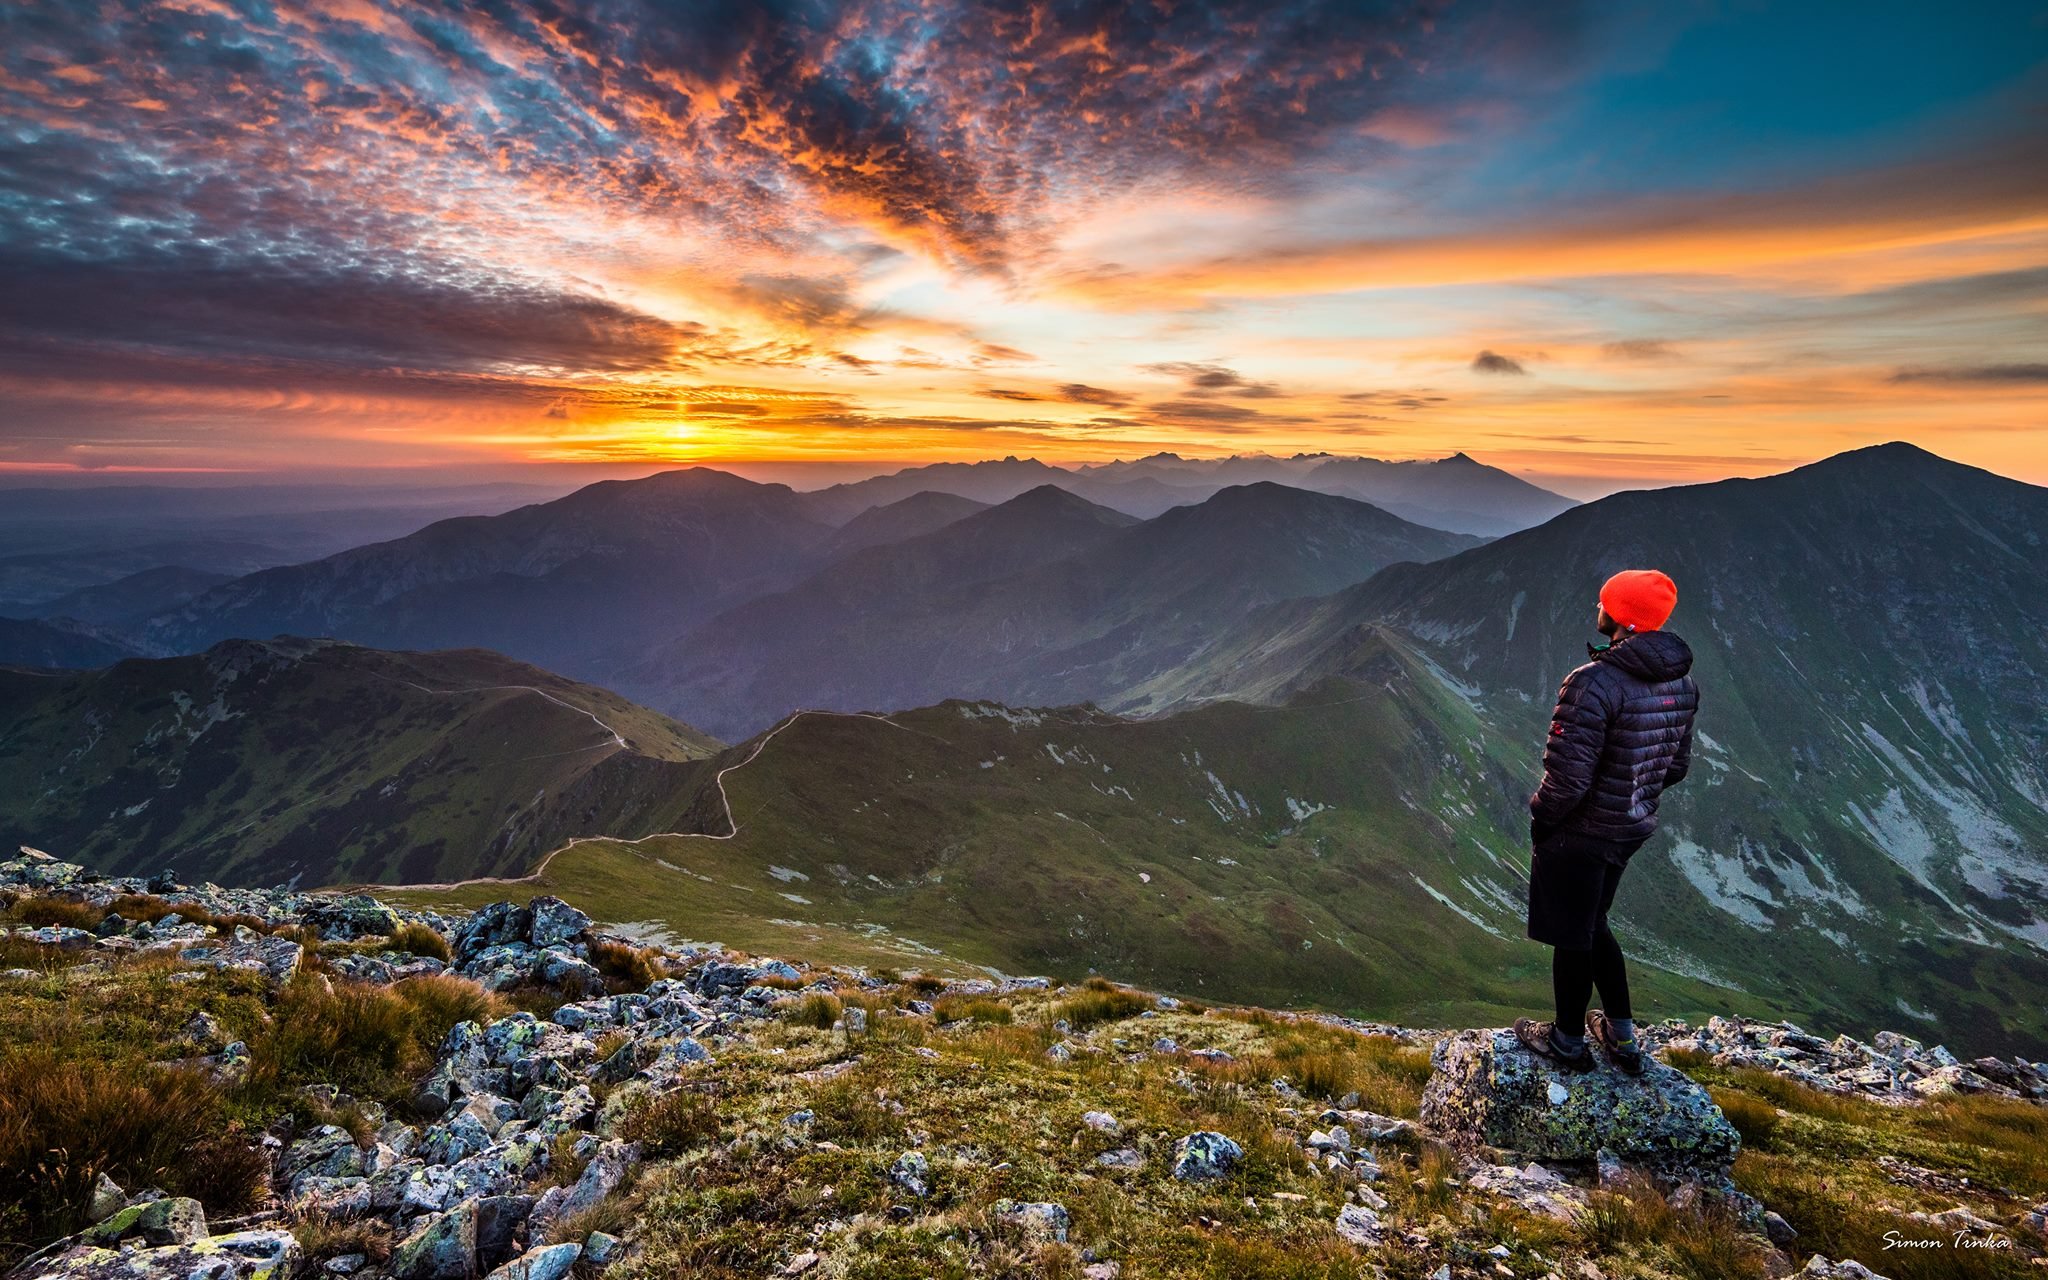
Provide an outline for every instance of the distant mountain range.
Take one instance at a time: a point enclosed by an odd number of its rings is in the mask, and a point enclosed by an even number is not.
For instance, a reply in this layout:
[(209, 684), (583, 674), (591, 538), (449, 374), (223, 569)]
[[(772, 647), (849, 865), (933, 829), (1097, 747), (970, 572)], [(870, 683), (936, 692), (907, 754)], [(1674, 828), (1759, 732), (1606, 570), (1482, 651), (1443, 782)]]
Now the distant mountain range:
[(122, 874), (153, 874), (172, 862), (189, 878), (241, 883), (437, 880), (518, 871), (574, 836), (660, 831), (688, 823), (700, 762), (720, 749), (715, 740), (610, 694), (483, 651), (399, 655), (324, 640), (227, 641), (198, 656), (124, 662), (103, 670), (65, 674), (0, 671), (0, 831), (9, 846), (40, 843), (77, 851)]
[(619, 674), (618, 687), (651, 705), (675, 710), (726, 736), (743, 737), (799, 708), (891, 710), (961, 696), (1040, 705), (1093, 701), (1115, 706), (1129, 687), (1166, 671), (1261, 604), (1329, 592), (1400, 560), (1433, 560), (1477, 544), (1477, 539), (1412, 525), (1363, 502), (1264, 482), (1222, 489), (1207, 499), (1140, 522), (1048, 484), (928, 534), (838, 559), (791, 589), (748, 602), (680, 638), (645, 666)]
[[(173, 601), (142, 623), (122, 614), (132, 649), (157, 654), (192, 652), (227, 638), (319, 634), (392, 649), (479, 646), (629, 691), (694, 722), (742, 737), (799, 704), (899, 706), (967, 690), (956, 677), (973, 673), (972, 690), (1002, 696), (1113, 700), (1124, 683), (1151, 677), (1252, 605), (1359, 582), (1392, 560), (1445, 556), (1473, 539), (1395, 518), (1354, 498), (1259, 480), (1257, 503), (1234, 499), (1196, 519), (1169, 518), (1235, 489), (1233, 474), (1319, 473), (1340, 460), (1225, 459), (1198, 472), (1148, 459), (1108, 481), (1016, 458), (973, 464), (941, 464), (808, 493), (700, 467), (590, 486), (566, 497), (497, 515), (446, 519), (405, 537), (212, 585), (177, 600), (190, 582), (164, 570), (103, 589), (90, 607), (116, 613), (156, 589)], [(1083, 522), (1093, 532), (1134, 524), (1148, 511), (1156, 529), (1109, 552), (1115, 559), (961, 598), (965, 589), (1087, 554), (1081, 543), (1033, 526), (1024, 507), (979, 526), (985, 504), (1030, 503), (1032, 494), (1062, 494), (1097, 513)], [(1385, 492), (1535, 515), (1497, 496), (1540, 489), (1459, 456), (1438, 464), (1379, 464)], [(1175, 584), (1204, 583), (1167, 608)], [(933, 635), (965, 637), (934, 656)], [(935, 664), (916, 679), (898, 678), (930, 657)], [(1171, 503), (1135, 497), (1139, 491), (1170, 491)]]
[(148, 623), (143, 638), (160, 652), (190, 652), (224, 639), (282, 634), (324, 635), (393, 648), (485, 647), (585, 677), (606, 671), (609, 660), (671, 639), (732, 604), (786, 584), (814, 566), (835, 529), (810, 517), (804, 498), (783, 485), (760, 485), (720, 471), (694, 467), (637, 480), (596, 483), (561, 499), (497, 515), (443, 520), (404, 538), (359, 548), (306, 564), (270, 569), (217, 587)]
[(1060, 469), (1033, 460), (1012, 458), (968, 464), (936, 464), (817, 491), (809, 496), (823, 519), (843, 519), (874, 504), (894, 502), (926, 490), (949, 493), (997, 504), (1043, 484), (1054, 484), (1092, 502), (1145, 519), (1204, 500), (1223, 488), (1266, 482), (1357, 498), (1418, 524), (1445, 531), (1494, 536), (1537, 525), (1577, 503), (1458, 453), (1447, 459), (1397, 462), (1319, 454), (1279, 458), (1260, 455), (1194, 461), (1163, 452), (1133, 461)]
[(0, 618), (0, 665), (42, 668), (88, 668), (104, 666), (140, 654), (122, 637), (96, 625), (69, 618), (39, 619)]
[[(512, 484), (418, 485), (256, 483), (189, 486), (107, 484), (0, 487), (0, 616), (43, 617), (80, 613), (59, 598), (146, 571), (172, 569), (234, 577), (408, 534), (435, 520), (458, 515), (494, 513), (566, 491), (567, 486)], [(151, 611), (177, 603), (166, 599)]]

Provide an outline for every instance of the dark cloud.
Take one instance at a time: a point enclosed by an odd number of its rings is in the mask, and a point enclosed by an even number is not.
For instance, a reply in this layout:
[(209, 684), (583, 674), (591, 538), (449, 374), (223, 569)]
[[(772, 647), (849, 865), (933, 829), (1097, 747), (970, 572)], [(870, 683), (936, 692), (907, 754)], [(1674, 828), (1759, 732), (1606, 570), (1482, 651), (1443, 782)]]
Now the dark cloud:
[(2048, 383), (2048, 363), (2011, 363), (1960, 367), (1900, 370), (1891, 376), (1890, 381), (1900, 383), (1925, 381), (1994, 384)]
[(1129, 403), (1131, 398), (1123, 393), (1082, 383), (1068, 383), (1058, 389), (1058, 397), (1069, 402), (1115, 407)]
[(1197, 396), (1226, 395), (1244, 398), (1273, 398), (1281, 395), (1277, 384), (1249, 379), (1227, 366), (1212, 362), (1159, 362), (1142, 366), (1145, 370), (1182, 378), (1187, 382), (1189, 394)]
[(1044, 398), (1025, 391), (1010, 389), (992, 388), (983, 390), (977, 393), (987, 398), (1013, 401), (1036, 402)]
[(1483, 350), (1473, 358), (1470, 366), (1473, 371), (1482, 373), (1498, 375), (1526, 375), (1527, 370), (1516, 360), (1489, 350)]
[(1664, 340), (1646, 339), (1631, 339), (1604, 343), (1601, 349), (1604, 357), (1611, 360), (1632, 361), (1654, 361), (1675, 358), (1678, 354), (1674, 345)]
[(1446, 402), (1449, 398), (1442, 396), (1384, 391), (1346, 393), (1339, 398), (1348, 402), (1411, 410), (1424, 410)]
[(498, 275), (467, 279), (404, 269), (371, 270), (315, 252), (248, 262), (198, 245), (83, 259), (60, 253), (0, 250), (0, 351), (82, 351), (112, 358), (126, 350), (178, 352), (216, 362), (284, 360), (339, 369), (480, 372), (511, 369), (629, 372), (687, 363), (693, 354), (726, 354), (703, 326), (671, 323), (603, 299)]
[(991, 342), (982, 341), (977, 343), (973, 360), (977, 365), (998, 364), (1023, 364), (1038, 363), (1037, 357), (1019, 349)]

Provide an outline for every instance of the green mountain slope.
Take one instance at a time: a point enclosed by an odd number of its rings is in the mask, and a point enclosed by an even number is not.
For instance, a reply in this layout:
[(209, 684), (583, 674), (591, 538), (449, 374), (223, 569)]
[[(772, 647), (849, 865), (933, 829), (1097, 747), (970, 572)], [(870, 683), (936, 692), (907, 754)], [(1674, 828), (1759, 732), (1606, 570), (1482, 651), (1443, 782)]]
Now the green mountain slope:
[(71, 850), (112, 871), (138, 875), (174, 866), (188, 878), (247, 884), (350, 879), (438, 880), (519, 870), (574, 835), (658, 831), (681, 823), (714, 740), (610, 694), (486, 652), (389, 653), (332, 642), (281, 639), (273, 642), (230, 641), (190, 658), (126, 661), (103, 670), (57, 675), (0, 669), (0, 833), (7, 841)]
[[(1083, 709), (1027, 711), (960, 701), (886, 717), (808, 712), (727, 757), (723, 786), (738, 824), (707, 823), (707, 835), (581, 842), (552, 858), (531, 888), (554, 887), (606, 918), (658, 926), (672, 935), (851, 961), (978, 966), (1077, 977), (1093, 971), (1212, 999), (1281, 1001), (1411, 1021), (1493, 1019), (1540, 1006), (1549, 989), (1547, 951), (1520, 938), (1518, 847), (1508, 837), (1471, 827), (1464, 792), (1446, 785), (1445, 758), (1479, 769), (1469, 714), (1427, 674), (1388, 648), (1371, 686), (1312, 691), (1286, 709), (1223, 704), (1157, 721), (1135, 721)], [(1638, 979), (1646, 1005), (1670, 1012), (1761, 1007), (1748, 995), (1645, 965)], [(414, 903), (481, 904), (504, 889), (485, 885), (396, 892)], [(1632, 885), (1621, 907), (1630, 919), (1647, 904)]]
[(1642, 922), (1701, 971), (1829, 995), (1868, 1024), (1903, 1015), (1947, 1027), (1979, 1015), (2012, 1032), (2036, 1017), (2048, 969), (2048, 697), (2048, 492), (1895, 444), (1840, 456), (1778, 477), (1617, 496), (1573, 510), (1543, 526), (1431, 566), (1399, 566), (1344, 594), (1277, 607), (1142, 692), (1159, 705), (1193, 705), (1213, 697), (1275, 701), (1336, 678), (1356, 681), (1389, 645), (1410, 655), (1474, 711), (1484, 753), (1503, 784), (1474, 791), (1475, 824), (1517, 830), (1558, 679), (1583, 656), (1597, 586), (1613, 569), (1646, 564), (1665, 568), (1680, 582), (1680, 606), (1669, 627), (1691, 640), (1703, 691), (1700, 749), (1692, 777), (1666, 800), (1664, 831), (1636, 862), (1665, 904)]

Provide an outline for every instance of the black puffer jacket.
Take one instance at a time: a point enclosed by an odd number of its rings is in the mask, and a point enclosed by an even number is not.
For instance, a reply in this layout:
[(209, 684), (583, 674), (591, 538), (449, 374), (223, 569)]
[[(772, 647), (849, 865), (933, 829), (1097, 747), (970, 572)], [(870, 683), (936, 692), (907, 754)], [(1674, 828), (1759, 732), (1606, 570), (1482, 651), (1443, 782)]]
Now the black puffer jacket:
[(1646, 631), (1627, 636), (1570, 673), (1563, 682), (1544, 751), (1544, 779), (1529, 803), (1536, 825), (1619, 842), (1646, 838), (1656, 830), (1659, 795), (1687, 775), (1699, 689), (1689, 675), (1693, 653), (1678, 635), (1664, 631)]

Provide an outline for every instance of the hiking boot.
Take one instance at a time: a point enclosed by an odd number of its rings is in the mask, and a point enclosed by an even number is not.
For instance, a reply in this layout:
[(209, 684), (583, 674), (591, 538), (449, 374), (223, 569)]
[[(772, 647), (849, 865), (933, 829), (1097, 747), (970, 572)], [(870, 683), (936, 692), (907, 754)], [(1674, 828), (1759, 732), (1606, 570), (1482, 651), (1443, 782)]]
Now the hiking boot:
[(1522, 1018), (1516, 1021), (1513, 1029), (1517, 1039), (1523, 1046), (1544, 1059), (1554, 1062), (1574, 1072), (1583, 1073), (1595, 1070), (1598, 1065), (1588, 1043), (1582, 1043), (1575, 1056), (1567, 1054), (1550, 1040), (1555, 1023)]
[(1626, 1040), (1620, 1039), (1612, 1023), (1602, 1009), (1592, 1009), (1586, 1016), (1589, 1039), (1598, 1043), (1610, 1062), (1626, 1075), (1639, 1076), (1645, 1071), (1645, 1061), (1637, 1040), (1632, 1037)]

